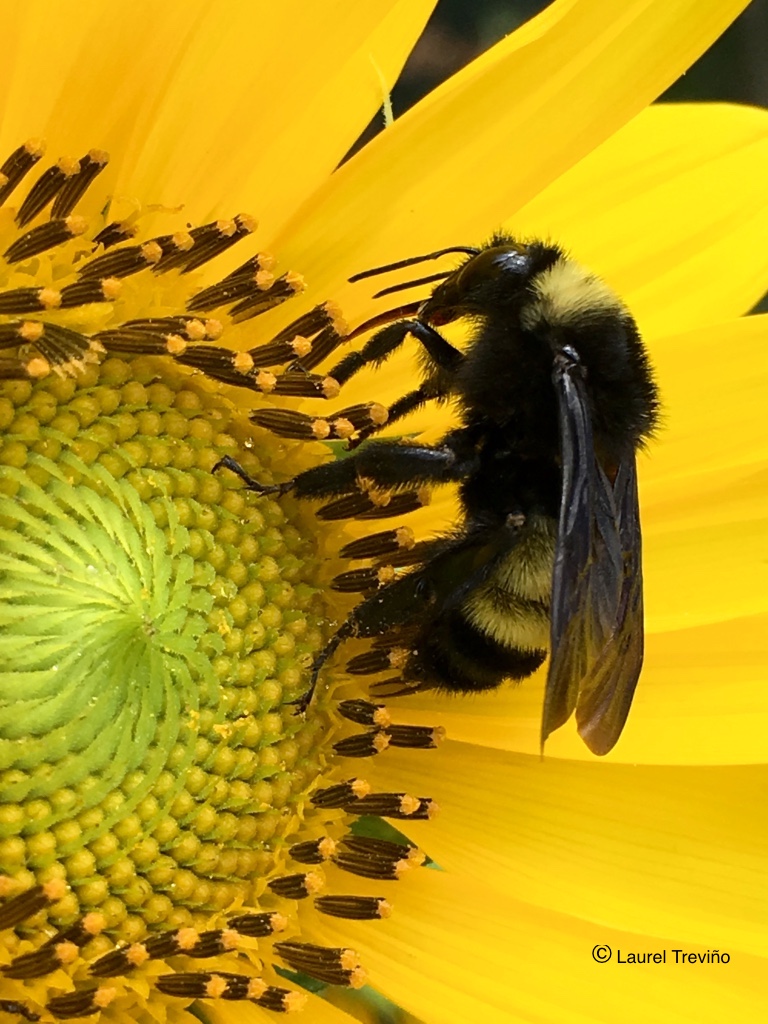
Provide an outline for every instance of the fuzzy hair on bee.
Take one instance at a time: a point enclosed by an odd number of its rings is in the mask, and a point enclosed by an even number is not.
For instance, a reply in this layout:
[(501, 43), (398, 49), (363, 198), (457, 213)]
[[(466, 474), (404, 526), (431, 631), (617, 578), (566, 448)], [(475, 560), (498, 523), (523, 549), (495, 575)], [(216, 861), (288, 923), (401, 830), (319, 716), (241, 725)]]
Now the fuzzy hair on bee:
[[(643, 601), (636, 454), (653, 432), (659, 404), (651, 367), (633, 317), (610, 287), (554, 244), (497, 233), (483, 247), (453, 247), (368, 270), (350, 279), (354, 282), (460, 252), (464, 257), (458, 268), (384, 288), (376, 297), (436, 282), (427, 298), (380, 313), (354, 330), (353, 337), (375, 330), (363, 347), (344, 356), (328, 373), (342, 386), (365, 365), (380, 365), (410, 337), (421, 346), (422, 380), (381, 415), (361, 424), (350, 439), (351, 456), (309, 469), (280, 484), (266, 485), (252, 479), (229, 457), (221, 461), (255, 491), (331, 501), (317, 512), (323, 517), (376, 518), (415, 507), (421, 488), (457, 483), (461, 515), (451, 532), (420, 543), (400, 543), (395, 529), (350, 543), (341, 552), (344, 557), (372, 559), (372, 566), (337, 576), (336, 589), (363, 592), (363, 598), (313, 662), (309, 688), (297, 704), (305, 711), (327, 659), (349, 638), (369, 638), (372, 646), (346, 665), (352, 674), (395, 673), (370, 688), (377, 695), (399, 695), (427, 689), (453, 693), (475, 693), (530, 676), (549, 658), (541, 727), (541, 743), (575, 712), (578, 731), (592, 752), (603, 755), (615, 745), (625, 724), (643, 661)], [(409, 440), (367, 440), (379, 430), (433, 400), (454, 403), (458, 424), (432, 445)], [(470, 340), (459, 350), (437, 328), (453, 321), (466, 321)]]

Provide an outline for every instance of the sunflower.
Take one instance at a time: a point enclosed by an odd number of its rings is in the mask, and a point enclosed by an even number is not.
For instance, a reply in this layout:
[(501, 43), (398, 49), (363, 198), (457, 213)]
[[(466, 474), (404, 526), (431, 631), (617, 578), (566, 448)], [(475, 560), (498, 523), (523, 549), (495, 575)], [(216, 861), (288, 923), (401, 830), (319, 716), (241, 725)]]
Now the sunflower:
[[(645, 108), (744, 8), (744, 2), (561, 0), (457, 75), (338, 170), (334, 169), (381, 101), (433, 6), (430, 2), (226, 4), (199, 1), (182, 5), (81, 3), (75, 12), (41, 2), (8, 15), (2, 125), (0, 335), (1, 488), (0, 781), (0, 1008), (34, 1019), (259, 1021), (308, 1003), (308, 1020), (341, 1022), (367, 1012), (333, 994), (366, 982), (424, 1021), (758, 1020), (765, 1007), (765, 592), (756, 554), (763, 539), (761, 376), (767, 330), (765, 317), (741, 318), (766, 288), (768, 120), (762, 110), (692, 106)], [(378, 311), (367, 289), (344, 283), (357, 270), (446, 245), (475, 242), (503, 224), (516, 234), (555, 238), (608, 280), (633, 309), (658, 371), (666, 421), (641, 473), (647, 587), (647, 663), (625, 735), (611, 754), (596, 763), (567, 725), (537, 754), (542, 679), (459, 703), (424, 694), (378, 710), (337, 671), (303, 720), (286, 703), (302, 695), (308, 664), (346, 608), (326, 591), (337, 568), (342, 528), (293, 501), (258, 497), (216, 466), (228, 454), (261, 479), (285, 477), (329, 453), (312, 439), (342, 438), (380, 412), (412, 371), (408, 351), (344, 391), (342, 411), (321, 368), (348, 328)], [(437, 498), (410, 518), (418, 535), (451, 520), (452, 500)], [(402, 422), (404, 433), (439, 429), (447, 410)], [(300, 381), (280, 369), (309, 354), (313, 373)]]

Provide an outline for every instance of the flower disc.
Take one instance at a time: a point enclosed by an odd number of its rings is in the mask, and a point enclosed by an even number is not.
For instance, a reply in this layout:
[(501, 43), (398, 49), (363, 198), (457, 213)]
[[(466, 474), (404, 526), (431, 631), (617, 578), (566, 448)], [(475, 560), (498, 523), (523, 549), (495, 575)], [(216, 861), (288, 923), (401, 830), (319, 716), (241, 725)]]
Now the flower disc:
[(302, 693), (305, 664), (321, 643), (319, 595), (310, 582), (317, 567), (308, 543), (276, 503), (256, 496), (210, 473), (223, 454), (233, 454), (253, 471), (263, 473), (269, 456), (256, 457), (248, 426), (213, 389), (157, 359), (111, 359), (72, 378), (8, 383), (0, 406), (5, 428), (0, 477), (0, 738), (2, 782), (0, 862), (18, 881), (63, 878), (72, 888), (48, 913), (58, 928), (92, 909), (103, 913), (113, 938), (135, 940), (159, 923), (175, 926), (199, 922), (236, 901), (252, 901), (273, 864), (270, 842), (294, 825), (296, 797), (318, 773), (322, 715), (302, 720), (285, 703)]

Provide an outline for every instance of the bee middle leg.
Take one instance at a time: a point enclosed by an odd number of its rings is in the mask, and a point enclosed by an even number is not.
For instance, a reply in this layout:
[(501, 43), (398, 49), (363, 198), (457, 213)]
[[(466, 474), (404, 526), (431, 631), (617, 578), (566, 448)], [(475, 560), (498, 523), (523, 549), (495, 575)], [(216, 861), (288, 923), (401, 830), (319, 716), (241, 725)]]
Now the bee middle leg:
[(272, 485), (267, 485), (263, 484), (251, 477), (235, 459), (228, 455), (224, 455), (213, 467), (211, 472), (214, 473), (221, 468), (227, 468), (233, 472), (242, 479), (245, 484), (247, 489), (255, 491), (262, 494), (283, 494), (288, 492), (292, 485), (292, 481), (287, 481), (282, 484)]
[(248, 488), (263, 494), (285, 494), (292, 491), (297, 498), (323, 498), (354, 493), (371, 486), (384, 490), (460, 481), (476, 470), (477, 456), (474, 449), (459, 444), (460, 431), (455, 431), (435, 447), (421, 444), (383, 441), (372, 442), (347, 458), (329, 462), (308, 469), (282, 484), (264, 485), (250, 477), (232, 457), (225, 455), (213, 469), (227, 468), (239, 475)]

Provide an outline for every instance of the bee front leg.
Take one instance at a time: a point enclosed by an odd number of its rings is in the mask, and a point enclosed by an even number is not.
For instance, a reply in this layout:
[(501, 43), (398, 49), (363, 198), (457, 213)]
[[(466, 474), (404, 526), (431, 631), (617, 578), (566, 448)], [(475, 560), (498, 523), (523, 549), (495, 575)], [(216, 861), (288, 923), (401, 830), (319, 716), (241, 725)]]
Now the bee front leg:
[(343, 385), (366, 365), (380, 366), (401, 346), (409, 334), (421, 342), (436, 366), (451, 372), (455, 371), (464, 358), (461, 352), (449, 343), (441, 334), (428, 324), (418, 319), (396, 321), (373, 335), (359, 351), (349, 353), (329, 371), (328, 376)]

